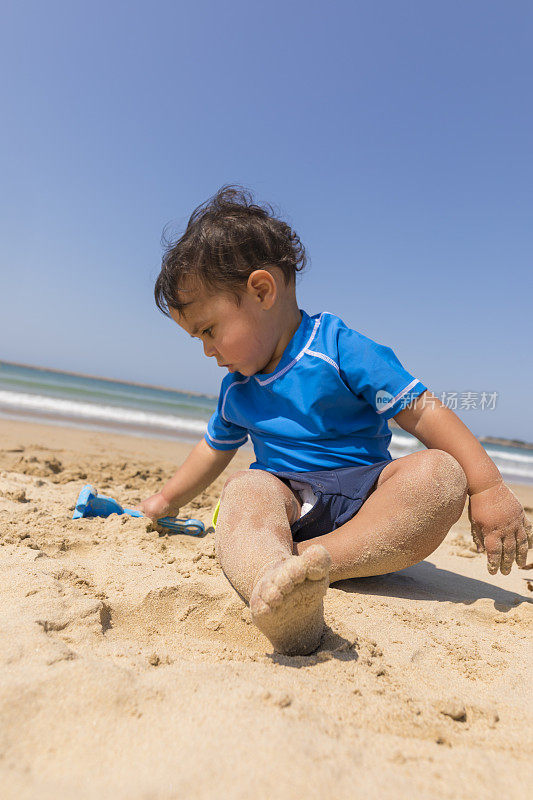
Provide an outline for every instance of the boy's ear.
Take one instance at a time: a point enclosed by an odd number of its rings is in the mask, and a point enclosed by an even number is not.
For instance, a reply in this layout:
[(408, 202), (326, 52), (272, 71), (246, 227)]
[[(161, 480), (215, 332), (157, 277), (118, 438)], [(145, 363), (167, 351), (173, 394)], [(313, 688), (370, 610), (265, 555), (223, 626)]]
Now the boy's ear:
[(277, 296), (277, 285), (274, 277), (267, 269), (259, 269), (254, 271), (249, 275), (247, 283), (248, 290), (262, 303), (264, 308), (268, 309), (272, 307)]

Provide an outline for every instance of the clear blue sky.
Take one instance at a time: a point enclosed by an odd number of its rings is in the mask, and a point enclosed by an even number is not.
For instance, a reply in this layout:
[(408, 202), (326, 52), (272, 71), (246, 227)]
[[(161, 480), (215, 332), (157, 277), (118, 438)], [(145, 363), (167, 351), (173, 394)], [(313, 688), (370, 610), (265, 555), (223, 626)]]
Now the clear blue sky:
[(311, 314), (328, 309), (368, 336), (392, 347), (406, 367), (434, 391), (498, 391), (496, 410), (458, 413), (475, 433), (533, 439), (532, 301), (531, 280), (533, 200), (532, 124), (533, 22), (530, 2), (310, 2), (117, 2), (3, 2), (0, 31), (1, 93), (1, 271), (0, 358), (216, 394), (224, 372), (202, 356), (201, 347), (156, 311), (151, 294), (160, 263), (160, 234), (169, 221), (179, 233), (193, 208), (226, 183), (240, 183), (254, 189), (259, 199), (274, 202), (306, 243), (312, 264), (299, 284), (300, 306)]

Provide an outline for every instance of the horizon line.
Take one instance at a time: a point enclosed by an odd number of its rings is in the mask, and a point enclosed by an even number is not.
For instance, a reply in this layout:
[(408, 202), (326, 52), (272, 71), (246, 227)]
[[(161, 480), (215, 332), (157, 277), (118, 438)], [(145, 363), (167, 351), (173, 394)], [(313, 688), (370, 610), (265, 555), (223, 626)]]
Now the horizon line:
[(14, 362), (3, 359), (0, 359), (0, 369), (3, 364), (13, 366), (66, 375), (121, 384), (143, 388), (153, 389), (191, 395), (198, 397), (205, 397), (209, 399), (217, 399), (218, 395), (213, 395), (201, 392), (189, 391), (182, 389), (177, 389), (166, 386), (157, 385), (133, 381), (123, 380), (73, 371), (65, 370), (18, 362)]

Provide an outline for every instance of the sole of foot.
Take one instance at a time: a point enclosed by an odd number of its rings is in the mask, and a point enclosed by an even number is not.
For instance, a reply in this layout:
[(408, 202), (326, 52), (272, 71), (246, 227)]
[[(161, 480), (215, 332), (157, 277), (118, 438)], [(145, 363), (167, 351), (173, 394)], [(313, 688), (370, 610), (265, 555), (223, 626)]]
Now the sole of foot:
[(253, 621), (272, 644), (275, 650), (286, 655), (306, 655), (316, 650), (320, 643), (324, 625), (323, 608), (323, 599), (329, 584), (329, 573), (331, 558), (327, 550), (321, 545), (314, 545), (305, 550), (301, 556), (292, 556), (276, 565), (263, 575), (254, 588), (250, 600), (250, 610)]

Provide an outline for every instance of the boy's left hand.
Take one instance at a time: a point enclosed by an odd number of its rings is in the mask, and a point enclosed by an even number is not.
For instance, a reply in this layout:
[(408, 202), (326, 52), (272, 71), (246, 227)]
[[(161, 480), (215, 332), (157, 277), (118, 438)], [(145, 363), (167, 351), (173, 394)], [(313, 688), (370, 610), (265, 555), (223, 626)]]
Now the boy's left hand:
[(532, 545), (532, 527), (525, 515), (524, 510), (517, 497), (503, 482), (469, 497), (468, 513), (473, 537), (479, 552), (485, 551), (487, 555), (487, 566), (489, 573), (496, 574), (500, 568), (502, 574), (508, 575), (515, 560), (519, 567), (525, 567), (528, 547)]

